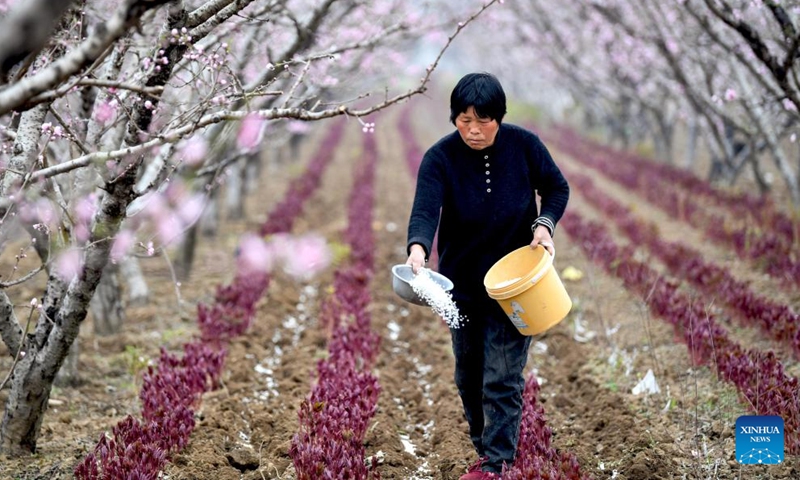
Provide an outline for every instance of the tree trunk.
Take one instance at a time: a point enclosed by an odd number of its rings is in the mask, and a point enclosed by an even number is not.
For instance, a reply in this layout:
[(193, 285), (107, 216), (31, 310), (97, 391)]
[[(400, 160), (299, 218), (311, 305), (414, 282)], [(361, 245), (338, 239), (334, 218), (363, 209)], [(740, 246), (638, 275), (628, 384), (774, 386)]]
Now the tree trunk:
[(101, 278), (90, 303), (92, 313), (95, 335), (105, 336), (118, 333), (124, 320), (125, 314), (121, 296), (121, 291), (119, 279), (119, 268), (116, 264), (109, 262), (104, 269)]
[(174, 267), (177, 279), (183, 281), (189, 278), (192, 270), (194, 257), (197, 241), (199, 222), (195, 222), (188, 230), (184, 236), (178, 249), (178, 254), (174, 262)]
[(291, 156), (291, 161), (296, 161), (300, 156), (300, 147), (305, 137), (305, 134), (292, 133), (289, 139), (290, 150)]
[(0, 195), (6, 196), (14, 193), (13, 188), (21, 184), (25, 174), (32, 169), (38, 153), (38, 143), (41, 132), (41, 128), (51, 103), (44, 103), (22, 113), (19, 127), (17, 131), (17, 136), (12, 149), (13, 153), (4, 168), (0, 169)]
[(675, 161), (673, 154), (673, 143), (674, 125), (663, 115), (656, 117), (656, 122), (658, 129), (658, 131), (656, 135), (657, 139), (655, 143), (656, 147), (656, 154), (658, 158), (670, 165), (674, 165)]
[(748, 158), (748, 163), (751, 165), (752, 171), (761, 195), (767, 194), (771, 189), (770, 183), (765, 176), (760, 167), (760, 163), (757, 158), (757, 149), (754, 145), (754, 142), (750, 142), (750, 149), (753, 153)]
[(77, 386), (79, 379), (79, 372), (78, 365), (80, 349), (80, 340), (76, 338), (70, 347), (69, 352), (62, 366), (59, 370), (54, 381), (54, 384), (59, 387)]
[(684, 167), (689, 170), (693, 170), (696, 162), (697, 144), (699, 133), (699, 121), (696, 112), (692, 112), (688, 124), (687, 141), (687, 145), (684, 160)]
[(18, 364), (12, 380), (12, 388), (7, 400), (3, 420), (0, 426), (0, 451), (5, 454), (16, 455), (35, 452), (40, 430), (55, 377), (64, 362), (86, 316), (90, 301), (99, 282), (104, 268), (108, 262), (111, 244), (107, 239), (117, 234), (128, 204), (134, 196), (133, 187), (141, 159), (126, 167), (125, 173), (105, 185), (106, 194), (96, 215), (91, 234), (85, 252), (85, 260), (80, 274), (69, 282), (59, 306), (57, 300), (66, 283), (51, 275), (40, 318), (33, 336), (28, 337), (24, 350), (26, 354)]
[(134, 256), (125, 256), (120, 263), (120, 270), (128, 288), (128, 305), (133, 306), (139, 306), (148, 305), (150, 296), (148, 285), (141, 269), (140, 263), (138, 258)]
[(243, 158), (239, 158), (227, 168), (227, 180), (225, 184), (227, 219), (238, 220), (244, 218), (244, 177), (245, 171)]
[(256, 191), (259, 185), (259, 181), (262, 167), (262, 152), (247, 155), (245, 169), (245, 188), (247, 193), (252, 193)]
[(11, 356), (14, 357), (21, 346), (23, 341), (23, 332), (15, 314), (13, 306), (10, 300), (4, 290), (0, 290), (0, 336), (7, 347)]
[(201, 232), (204, 237), (214, 237), (217, 232), (219, 221), (218, 190), (215, 190), (209, 195), (207, 204), (199, 221)]

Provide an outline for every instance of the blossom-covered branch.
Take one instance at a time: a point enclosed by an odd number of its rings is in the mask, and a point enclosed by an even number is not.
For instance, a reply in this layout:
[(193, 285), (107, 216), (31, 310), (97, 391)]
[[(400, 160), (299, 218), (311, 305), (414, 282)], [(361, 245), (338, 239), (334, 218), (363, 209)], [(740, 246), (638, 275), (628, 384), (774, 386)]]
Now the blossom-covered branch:
[(10, 14), (0, 21), (0, 86), (5, 82), (5, 76), (21, 61), (27, 57), (34, 55), (45, 45), (63, 13), (70, 7), (74, 0), (28, 0), (17, 2)]
[(90, 35), (79, 45), (32, 76), (23, 79), (0, 92), (0, 115), (4, 114), (24, 106), (31, 107), (27, 104), (33, 97), (54, 87), (100, 57), (111, 44), (127, 32), (146, 11), (167, 2), (167, 0), (127, 0), (108, 22), (98, 24)]

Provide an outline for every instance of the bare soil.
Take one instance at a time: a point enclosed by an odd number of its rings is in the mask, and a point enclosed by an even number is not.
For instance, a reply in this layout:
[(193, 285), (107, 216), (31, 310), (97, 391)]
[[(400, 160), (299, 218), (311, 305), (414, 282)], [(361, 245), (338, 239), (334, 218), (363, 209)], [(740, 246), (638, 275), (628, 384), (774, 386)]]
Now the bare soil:
[[(576, 454), (583, 471), (598, 479), (800, 479), (800, 461), (790, 456), (782, 466), (740, 466), (735, 462), (734, 423), (738, 416), (749, 412), (733, 388), (717, 379), (708, 368), (690, 365), (687, 347), (676, 339), (669, 324), (650, 315), (643, 300), (625, 291), (621, 283), (587, 260), (578, 244), (561, 231), (556, 235), (558, 270), (573, 266), (584, 274), (580, 280), (564, 281), (575, 305), (567, 319), (534, 340), (526, 372), (536, 375), (542, 385), (540, 397), (557, 448)], [(368, 455), (382, 454), (381, 476), (385, 479), (457, 479), (475, 459), (453, 378), (453, 362), (447, 326), (427, 308), (406, 304), (391, 292), (390, 266), (405, 261), (405, 236), (415, 184), (403, 157), (402, 140), (394, 127), (399, 110), (381, 115), (376, 132), (380, 152), (373, 231), (376, 237), (376, 270), (372, 282), (371, 327), (382, 336), (381, 352), (374, 370), (382, 388), (378, 411), (365, 439)], [(0, 478), (33, 480), (72, 478), (72, 469), (95, 445), (99, 437), (127, 415), (139, 415), (138, 392), (143, 368), (157, 357), (159, 347), (176, 350), (196, 334), (195, 304), (210, 300), (216, 286), (232, 280), (232, 256), (239, 233), (256, 229), (316, 148), (326, 124), (322, 124), (300, 149), (300, 156), (278, 164), (268, 156), (260, 187), (250, 196), (245, 220), (226, 219), (216, 237), (202, 239), (194, 272), (181, 286), (180, 306), (167, 263), (156, 258), (143, 261), (154, 296), (149, 306), (128, 309), (128, 319), (119, 335), (95, 337), (88, 318), (80, 335), (80, 383), (54, 389), (36, 455), (24, 458), (0, 458)], [(310, 393), (316, 362), (326, 354), (327, 333), (316, 322), (320, 302), (330, 293), (335, 264), (306, 285), (276, 273), (249, 332), (230, 342), (222, 388), (205, 394), (196, 412), (197, 424), (188, 447), (174, 457), (162, 477), (177, 480), (295, 479), (289, 449), (301, 400)], [(361, 149), (362, 129), (353, 120), (320, 189), (307, 205), (294, 233), (316, 230), (335, 243), (347, 224), (347, 199)], [(420, 143), (428, 145), (449, 129), (447, 124), (432, 125), (421, 115), (416, 117)], [(652, 369), (661, 391), (651, 395), (634, 395), (630, 390)], [(765, 346), (756, 332), (738, 331), (737, 340), (748, 346)], [(587, 216), (598, 215), (574, 190), (571, 207)], [(645, 218), (661, 219), (664, 215), (642, 202), (635, 212)], [(1, 346), (0, 371), (4, 377), (12, 361)], [(35, 290), (15, 292), (17, 304), (26, 304)], [(620, 198), (628, 198), (611, 182), (601, 184)], [(578, 168), (570, 159), (553, 152), (557, 162)], [(708, 246), (709, 252), (723, 259), (721, 250)], [(424, 100), (419, 111), (436, 110)], [(696, 231), (684, 237), (702, 243)], [(789, 369), (797, 360), (781, 357)], [(8, 390), (0, 392), (0, 404), (6, 400)], [(735, 271), (748, 271), (747, 265), (736, 265)], [(14, 260), (3, 257), (3, 268)]]

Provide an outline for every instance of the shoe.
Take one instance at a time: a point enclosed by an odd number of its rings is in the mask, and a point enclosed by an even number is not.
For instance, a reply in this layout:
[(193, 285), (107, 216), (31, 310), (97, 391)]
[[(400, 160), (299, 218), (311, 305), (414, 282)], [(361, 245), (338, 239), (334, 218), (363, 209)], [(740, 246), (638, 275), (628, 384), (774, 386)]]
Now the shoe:
[(460, 477), (460, 480), (494, 480), (500, 478), (495, 474), (490, 472), (486, 472), (479, 470), (475, 470), (477, 471), (470, 472)]
[(459, 480), (490, 480), (498, 478), (496, 475), (490, 472), (485, 472), (481, 470), (481, 466), (487, 459), (487, 457), (482, 457), (468, 467), (468, 473), (459, 477)]

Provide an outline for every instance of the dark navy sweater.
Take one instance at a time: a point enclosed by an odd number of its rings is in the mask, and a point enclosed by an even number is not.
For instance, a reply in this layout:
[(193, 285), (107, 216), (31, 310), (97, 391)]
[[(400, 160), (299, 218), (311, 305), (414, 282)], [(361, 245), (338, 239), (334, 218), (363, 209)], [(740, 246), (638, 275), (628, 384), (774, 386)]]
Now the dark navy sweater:
[[(533, 222), (544, 224), (552, 231), (564, 212), (569, 196), (569, 186), (544, 145), (534, 133), (514, 125), (502, 123), (493, 145), (483, 150), (474, 150), (467, 145), (456, 131), (442, 138), (425, 153), (418, 173), (416, 191), (408, 229), (408, 252), (413, 244), (420, 244), (430, 254), (437, 225), (439, 229), (438, 239), (439, 271), (454, 282), (453, 296), (455, 300), (482, 300), (488, 298), (483, 282), (484, 275), (494, 263), (508, 253), (531, 242)], [(536, 193), (541, 197), (541, 212), (537, 210)]]

